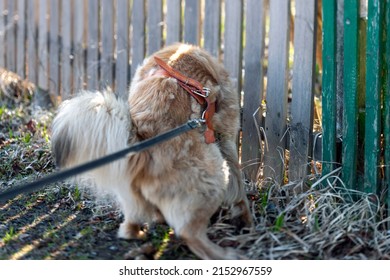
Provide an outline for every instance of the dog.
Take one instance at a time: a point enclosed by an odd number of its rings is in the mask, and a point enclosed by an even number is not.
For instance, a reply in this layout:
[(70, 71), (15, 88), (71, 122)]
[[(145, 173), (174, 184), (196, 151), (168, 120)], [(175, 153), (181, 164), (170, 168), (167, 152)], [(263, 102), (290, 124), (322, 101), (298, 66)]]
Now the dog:
[[(141, 152), (130, 154), (125, 158), (101, 167), (81, 176), (91, 178), (97, 188), (112, 191), (117, 198), (125, 219), (118, 229), (118, 237), (126, 239), (145, 239), (145, 232), (141, 230), (141, 224), (155, 222), (166, 222), (197, 256), (203, 259), (237, 259), (241, 257), (234, 249), (221, 247), (213, 243), (207, 236), (207, 230), (210, 219), (221, 206), (229, 207), (231, 216), (242, 221), (243, 225), (250, 228), (253, 224), (248, 201), (242, 182), (236, 142), (238, 138), (239, 126), (239, 94), (233, 90), (228, 73), (219, 62), (200, 47), (178, 43), (160, 50), (144, 60), (143, 64), (138, 67), (130, 86), (128, 102), (107, 91), (99, 92), (83, 91), (72, 99), (64, 101), (60, 106), (57, 114), (53, 121), (51, 143), (57, 166), (65, 168), (93, 160), (144, 140), (149, 139), (183, 124), (192, 119), (200, 119), (206, 122), (205, 128), (193, 130)], [(200, 88), (191, 90), (191, 82), (203, 86), (204, 91)], [(198, 100), (202, 98), (208, 102), (203, 104)], [(213, 106), (212, 111), (207, 111)]]

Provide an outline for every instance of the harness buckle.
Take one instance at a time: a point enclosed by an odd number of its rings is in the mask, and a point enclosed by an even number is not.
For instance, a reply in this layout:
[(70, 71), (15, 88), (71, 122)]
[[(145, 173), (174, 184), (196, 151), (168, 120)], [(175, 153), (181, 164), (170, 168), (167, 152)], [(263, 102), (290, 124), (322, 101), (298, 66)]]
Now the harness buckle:
[(209, 97), (210, 93), (210, 89), (206, 87), (202, 87), (204, 88), (201, 90), (197, 90), (199, 89), (192, 90), (193, 93), (202, 97), (205, 98)]

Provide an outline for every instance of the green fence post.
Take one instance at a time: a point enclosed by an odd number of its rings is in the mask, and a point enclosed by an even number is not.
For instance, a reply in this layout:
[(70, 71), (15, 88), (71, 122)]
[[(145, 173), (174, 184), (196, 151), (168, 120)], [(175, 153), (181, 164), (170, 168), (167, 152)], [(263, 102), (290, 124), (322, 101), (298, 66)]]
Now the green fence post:
[(366, 65), (366, 112), (365, 135), (365, 174), (364, 191), (368, 193), (376, 193), (379, 181), (378, 178), (380, 146), (381, 110), (380, 109), (381, 101), (380, 97), (381, 81), (381, 52), (382, 20), (384, 1), (382, 0), (368, 0), (367, 42)]
[(326, 175), (333, 170), (333, 166), (336, 160), (336, 9), (336, 0), (330, 0), (328, 1), (323, 1), (323, 61), (322, 92), (323, 120), (322, 119), (323, 129), (323, 156), (322, 175)]
[[(383, 132), (384, 134), (384, 153), (385, 175), (385, 187), (387, 191), (387, 201), (388, 217), (390, 217), (390, 0), (386, 0), (385, 19), (384, 24), (386, 28), (386, 33), (385, 51), (384, 55), (385, 55), (384, 61), (385, 65), (384, 88), (384, 123), (383, 121), (384, 128)], [(389, 229), (390, 227), (390, 221), (389, 223)]]
[(344, 3), (344, 97), (343, 136), (342, 159), (343, 170), (342, 171), (342, 178), (347, 187), (352, 189), (356, 189), (356, 174), (357, 152), (357, 126), (358, 120), (357, 103), (358, 61), (358, 32), (359, 10), (359, 1), (353, 0), (345, 0)]

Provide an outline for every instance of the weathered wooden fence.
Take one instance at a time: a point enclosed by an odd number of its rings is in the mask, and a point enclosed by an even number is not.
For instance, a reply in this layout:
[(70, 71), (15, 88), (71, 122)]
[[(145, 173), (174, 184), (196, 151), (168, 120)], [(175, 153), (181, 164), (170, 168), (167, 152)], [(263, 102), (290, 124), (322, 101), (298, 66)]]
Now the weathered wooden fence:
[[(230, 73), (237, 92), (242, 94), (242, 123), (241, 158), (243, 169), (248, 178), (255, 182), (260, 166), (264, 177), (283, 183), (288, 168), (290, 180), (298, 180), (306, 176), (311, 158), (313, 125), (313, 108), (316, 38), (317, 20), (317, 0), (285, 0), (164, 0), (10, 0), (0, 0), (0, 66), (14, 72), (34, 83), (42, 90), (48, 92), (54, 100), (67, 98), (81, 89), (97, 89), (109, 86), (125, 99), (128, 86), (137, 67), (145, 57), (164, 45), (179, 41), (200, 45), (222, 61)], [(289, 167), (286, 162), (286, 148), (289, 149)], [(291, 106), (288, 106), (288, 95), (292, 91)], [(264, 165), (260, 165), (263, 155)], [(260, 131), (263, 124), (264, 134)], [(291, 28), (294, 22), (294, 33)], [(262, 143), (266, 143), (263, 151)]]

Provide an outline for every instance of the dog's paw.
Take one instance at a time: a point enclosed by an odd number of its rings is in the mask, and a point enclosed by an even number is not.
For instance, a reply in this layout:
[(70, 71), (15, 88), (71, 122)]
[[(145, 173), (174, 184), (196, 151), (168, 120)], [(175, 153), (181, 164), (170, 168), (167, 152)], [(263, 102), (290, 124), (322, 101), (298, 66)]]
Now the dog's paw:
[(117, 234), (118, 238), (125, 239), (140, 239), (142, 240), (146, 238), (146, 233), (142, 230), (141, 230), (140, 226), (136, 224), (132, 224), (124, 222), (120, 225), (120, 226)]
[(126, 253), (124, 256), (125, 259), (142, 260), (148, 260), (153, 259), (153, 255), (155, 254), (156, 250), (154, 246), (153, 246), (151, 242), (147, 242), (149, 243), (146, 243), (137, 248), (135, 248)]

